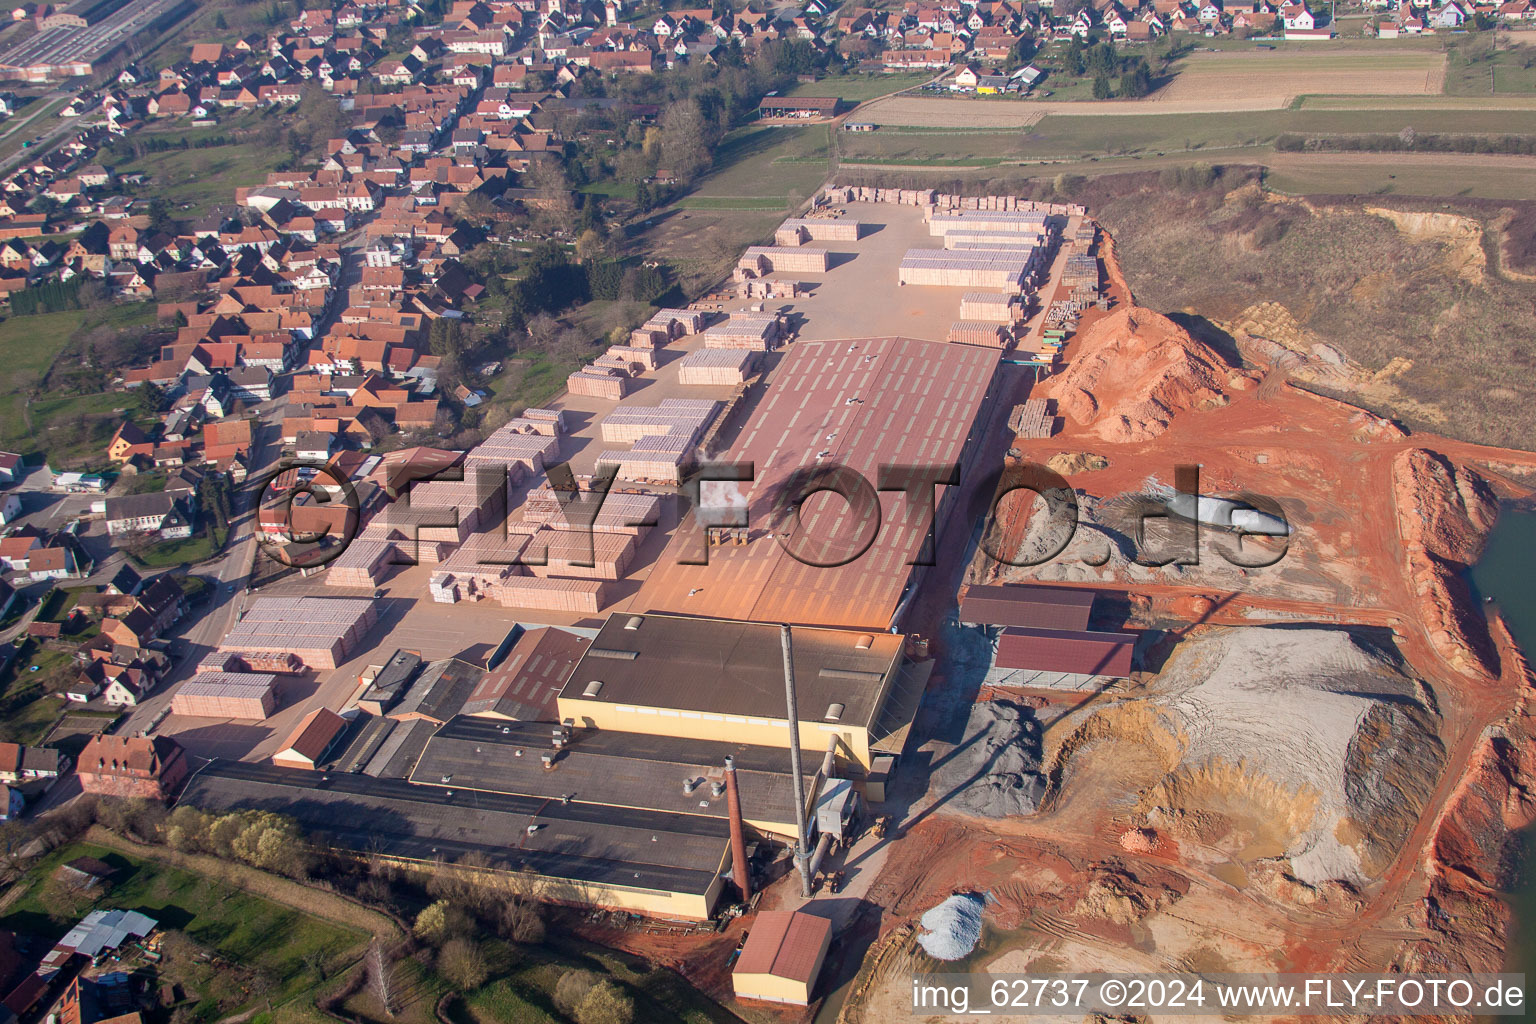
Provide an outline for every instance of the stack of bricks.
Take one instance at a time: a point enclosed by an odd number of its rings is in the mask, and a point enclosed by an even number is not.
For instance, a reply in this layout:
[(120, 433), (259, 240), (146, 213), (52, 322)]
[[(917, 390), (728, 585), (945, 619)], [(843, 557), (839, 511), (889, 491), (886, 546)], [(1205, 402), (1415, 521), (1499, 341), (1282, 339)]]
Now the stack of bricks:
[(567, 377), (567, 388), (570, 394), (616, 401), (622, 399), (628, 392), (630, 378), (618, 370), (591, 368), (577, 371)]
[(748, 349), (725, 349), (703, 348), (689, 354), (680, 361), (678, 380), (680, 384), (707, 386), (733, 385), (743, 383), (754, 371), (758, 357), (756, 351)]

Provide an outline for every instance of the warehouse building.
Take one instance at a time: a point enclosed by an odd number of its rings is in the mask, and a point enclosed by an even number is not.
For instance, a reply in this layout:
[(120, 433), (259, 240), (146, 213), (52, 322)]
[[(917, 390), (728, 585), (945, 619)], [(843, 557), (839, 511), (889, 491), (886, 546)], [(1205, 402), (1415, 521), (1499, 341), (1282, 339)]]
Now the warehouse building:
[(220, 647), (221, 651), (243, 655), (281, 652), (294, 655), (309, 669), (333, 669), (352, 655), (376, 620), (375, 602), (367, 598), (263, 597), (254, 600), (232, 628)]
[(959, 618), (962, 623), (978, 627), (993, 641), (994, 662), (985, 679), (990, 685), (1074, 690), (1096, 687), (1104, 678), (1122, 678), (1130, 674), (1137, 633), (1090, 630), (1090, 618), (1098, 591), (1091, 588), (1030, 585), (971, 586), (960, 603)]
[(492, 869), (519, 871), (538, 898), (580, 905), (610, 907), (670, 919), (707, 920), (722, 890), (729, 851), (728, 822), (714, 817), (622, 808), (573, 797), (570, 801), (481, 791), (338, 772), (320, 774), (265, 765), (218, 760), (201, 769), (189, 782), (181, 802), (212, 812), (279, 806), (318, 842), (411, 864), (430, 865), (442, 859), (453, 862), (472, 852), (485, 856)]
[(389, 660), (374, 673), (367, 688), (357, 700), (356, 705), (370, 715), (383, 716), (398, 702), (426, 664), (417, 652), (396, 650)]
[(306, 715), (270, 760), (275, 766), (313, 770), (323, 765), (339, 745), (349, 725), (346, 719), (327, 708), (320, 707)]
[(456, 658), (446, 658), (428, 664), (386, 715), (396, 721), (407, 722), (420, 720), (439, 726), (460, 713), (466, 702), (479, 684), (484, 674), (482, 669)]
[(277, 707), (276, 676), (262, 673), (216, 672), (202, 672), (181, 684), (172, 699), (170, 709), (173, 714), (195, 717), (260, 721), (270, 717)]
[(556, 697), (590, 643), (589, 638), (555, 627), (541, 627), (525, 631), (501, 662), (486, 672), (463, 705), (462, 714), (476, 718), (503, 721), (553, 721), (557, 718)]
[[(559, 717), (576, 727), (788, 749), (788, 717), (785, 700), (780, 629), (777, 625), (653, 613), (634, 615), (611, 615), (571, 674), (558, 699)], [(810, 751), (825, 751), (834, 739), (841, 755), (868, 773), (879, 755), (898, 756), (923, 686), (904, 669), (902, 635), (794, 627), (792, 634), (801, 744)]]
[[(798, 516), (793, 546), (826, 568), (812, 568), (789, 553), (780, 537), (771, 534), (775, 511), (789, 502), (784, 492), (796, 473), (831, 461), (870, 481), (879, 481), (881, 465), (959, 466), (963, 476), (973, 458), (973, 426), (993, 389), (1000, 362), (996, 351), (900, 337), (799, 341), (787, 350), (772, 383), (720, 461), (755, 465), (757, 477), (746, 486), (747, 542), (710, 547), (708, 564), (689, 564), (689, 553), (703, 550), (717, 527), (689, 513), (634, 598), (634, 609), (883, 631), (894, 627), (921, 571), (919, 557), (935, 523), (938, 529), (955, 520), (952, 507), (960, 488), (935, 486), (935, 517), (906, 508), (904, 495), (880, 493), (881, 515), (871, 543), (864, 548), (842, 501), (819, 501)], [(863, 551), (841, 565), (851, 547)]]
[(684, 357), (679, 363), (678, 382), (685, 385), (710, 386), (728, 386), (744, 383), (755, 371), (758, 357), (756, 351), (745, 349), (706, 349), (698, 349)]
[[(744, 822), (752, 830), (781, 839), (795, 837), (792, 773), (787, 749), (714, 741), (574, 728), (557, 749), (551, 741), (562, 727), (549, 721), (496, 721), (462, 716), (449, 722), (428, 740), (412, 777), (412, 782), (557, 800), (567, 797), (629, 809), (702, 816), (724, 821), (729, 817), (723, 758), (734, 758)], [(802, 805), (809, 799), (812, 778), (805, 778)]]
[(832, 936), (832, 921), (803, 911), (759, 911), (731, 974), (736, 998), (776, 1002), (804, 1006), (810, 1003)]
[(795, 97), (771, 95), (763, 98), (759, 104), (758, 113), (761, 118), (781, 118), (816, 119), (835, 117), (840, 108), (841, 100), (837, 97), (817, 97), (805, 96)]

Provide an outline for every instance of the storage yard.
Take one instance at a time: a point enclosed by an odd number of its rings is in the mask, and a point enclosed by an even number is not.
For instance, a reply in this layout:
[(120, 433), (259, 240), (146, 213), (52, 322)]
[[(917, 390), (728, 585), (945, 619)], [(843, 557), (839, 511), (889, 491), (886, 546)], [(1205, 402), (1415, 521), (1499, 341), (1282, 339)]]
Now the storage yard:
[[(746, 903), (746, 922), (690, 932), (589, 915), (583, 933), (664, 961), (723, 1000), (737, 949), (736, 992), (795, 1005), (828, 997), (827, 961), (847, 1024), (890, 1020), (910, 1009), (910, 975), (952, 958), (978, 970), (1023, 972), (1050, 956), (1104, 971), (1195, 964), (1250, 971), (1442, 962), (1424, 900), (1493, 929), (1503, 904), (1461, 873), (1466, 851), (1499, 835), (1484, 809), (1518, 804), (1489, 726), (1531, 735), (1513, 700), (1527, 671), (1497, 621), (1487, 626), (1458, 581), (1492, 519), (1493, 495), (1526, 493), (1501, 468), (1536, 460), (1415, 434), (1361, 411), (1285, 385), (1273, 350), (1242, 338), (1243, 366), (1133, 298), (1106, 236), (1082, 209), (919, 190), (830, 188), (690, 311), (660, 311), (591, 369), (547, 410), (529, 410), (463, 456), (466, 467), (512, 466), (509, 485), (423, 484), (407, 513), (374, 513), (355, 563), (275, 583), (243, 613), (207, 673), (253, 671), (285, 652), (296, 675), (260, 730), (190, 716), (261, 708), (261, 695), (211, 673), (181, 686), (169, 723), (193, 753), (220, 757), (193, 777), (186, 799), (214, 809), (279, 806), (334, 843), (414, 865), (476, 853), (556, 901), (690, 923)], [(1029, 464), (1066, 476), (1080, 518), (1060, 548), (1035, 494), (1004, 494)], [(680, 501), (689, 470), (706, 458), (752, 470)], [(1202, 558), (1141, 557), (1197, 522)], [(385, 568), (380, 553), (414, 530), (426, 541), (418, 564)], [(1346, 509), (1336, 481), (1347, 478), (1393, 501)], [(1147, 515), (1175, 501), (1189, 465), (1200, 466), (1199, 492), (1167, 516)], [(803, 828), (812, 917), (790, 851)], [(1281, 511), (1261, 513), (1230, 495), (1273, 493)], [(421, 517), (454, 503), (470, 506), (452, 528)], [(378, 601), (314, 596), (367, 583)], [(1230, 549), (1284, 558), (1239, 566)]]

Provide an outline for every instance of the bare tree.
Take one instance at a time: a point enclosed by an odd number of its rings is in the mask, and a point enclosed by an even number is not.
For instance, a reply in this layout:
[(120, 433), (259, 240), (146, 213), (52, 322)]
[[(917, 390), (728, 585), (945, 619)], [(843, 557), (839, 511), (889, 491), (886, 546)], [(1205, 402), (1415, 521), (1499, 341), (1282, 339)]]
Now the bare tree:
[(393, 963), (376, 936), (370, 945), (365, 964), (369, 988), (378, 1000), (383, 1011), (387, 1016), (393, 1017), (395, 1012), (393, 978)]

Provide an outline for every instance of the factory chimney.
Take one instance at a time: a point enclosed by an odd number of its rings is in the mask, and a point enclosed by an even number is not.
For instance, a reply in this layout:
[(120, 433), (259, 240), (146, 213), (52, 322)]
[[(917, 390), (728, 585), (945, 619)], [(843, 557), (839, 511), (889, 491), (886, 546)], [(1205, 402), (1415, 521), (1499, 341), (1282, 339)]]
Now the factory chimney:
[(789, 625), (781, 625), (781, 644), (784, 672), (793, 787), (793, 794), (797, 831), (797, 847), (795, 859), (801, 875), (803, 898), (812, 897), (812, 888), (805, 814), (803, 777), (799, 733), (799, 726), (792, 655), (791, 631)]
[(725, 773), (732, 858), (732, 874), (741, 893), (743, 902), (749, 902), (752, 896), (752, 888), (745, 845), (743, 817), (733, 756), (726, 755), (725, 760)]

